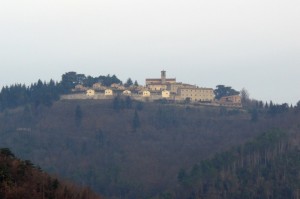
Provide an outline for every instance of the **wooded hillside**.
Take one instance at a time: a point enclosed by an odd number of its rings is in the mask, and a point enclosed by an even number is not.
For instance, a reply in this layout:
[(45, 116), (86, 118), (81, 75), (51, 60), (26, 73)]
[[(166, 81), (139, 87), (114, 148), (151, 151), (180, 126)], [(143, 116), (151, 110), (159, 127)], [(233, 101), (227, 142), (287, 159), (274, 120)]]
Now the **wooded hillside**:
[(72, 180), (81, 185), (88, 185), (94, 190), (105, 195), (109, 198), (134, 198), (165, 197), (164, 193), (170, 193), (172, 197), (176, 197), (174, 190), (179, 186), (184, 186), (177, 178), (179, 172), (183, 169), (188, 173), (191, 168), (209, 158), (213, 158), (215, 154), (230, 150), (232, 147), (239, 146), (273, 128), (282, 129), (289, 136), (293, 131), (296, 135), (299, 131), (299, 107), (286, 108), (271, 112), (269, 107), (258, 107), (255, 112), (241, 109), (227, 109), (223, 107), (194, 107), (187, 105), (173, 105), (157, 103), (141, 103), (122, 98), (109, 101), (95, 101), (91, 100), (79, 101), (59, 101), (54, 103), (52, 107), (40, 106), (36, 108), (28, 106), (0, 113), (0, 131), (1, 137), (0, 146), (9, 147), (19, 156), (24, 159), (30, 159), (48, 172), (57, 174)]
[(69, 183), (63, 182), (55, 178), (50, 176), (44, 172), (39, 168), (34, 166), (29, 160), (24, 161), (16, 158), (10, 150), (6, 148), (2, 148), (0, 151), (0, 198), (3, 199), (70, 199), (99, 199), (101, 198), (87, 188), (82, 188), (73, 185)]
[(287, 134), (278, 129), (274, 129), (262, 134), (252, 141), (240, 146), (236, 147), (229, 151), (216, 154), (212, 159), (201, 161), (200, 164), (196, 164), (187, 173), (183, 168), (178, 175), (178, 180), (182, 187), (169, 195), (175, 198), (209, 198), (213, 199), (218, 198), (230, 199), (235, 198), (272, 198), (276, 199), (287, 198), (299, 198), (300, 194), (300, 160), (299, 147), (300, 139), (293, 136), (292, 141)]

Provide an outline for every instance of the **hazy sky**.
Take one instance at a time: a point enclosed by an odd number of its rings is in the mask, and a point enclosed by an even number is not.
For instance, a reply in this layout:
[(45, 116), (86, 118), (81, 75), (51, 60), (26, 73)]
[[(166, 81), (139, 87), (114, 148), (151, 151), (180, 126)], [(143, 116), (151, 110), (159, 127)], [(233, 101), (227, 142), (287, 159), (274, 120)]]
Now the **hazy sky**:
[(263, 100), (272, 100), (279, 103), (286, 102), (295, 104), (300, 98), (300, 0), (294, 0), (154, 0), (0, 0), (0, 86), (16, 83), (32, 83), (39, 79), (46, 80), (60, 80), (62, 74), (69, 71), (74, 71), (94, 76), (115, 74), (124, 81), (129, 77), (143, 84), (146, 77), (159, 77), (162, 69), (167, 70), (167, 77), (176, 77), (178, 81), (214, 88), (219, 84), (225, 84), (239, 90), (244, 87), (249, 91), (250, 97)]

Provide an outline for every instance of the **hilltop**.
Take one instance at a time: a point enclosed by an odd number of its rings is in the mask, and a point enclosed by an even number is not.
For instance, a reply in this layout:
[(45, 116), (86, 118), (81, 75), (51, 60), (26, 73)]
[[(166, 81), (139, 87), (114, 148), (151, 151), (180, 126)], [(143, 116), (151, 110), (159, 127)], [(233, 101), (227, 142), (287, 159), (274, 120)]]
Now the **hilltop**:
[[(219, 198), (244, 198), (245, 194), (251, 198), (264, 194), (267, 198), (276, 195), (273, 187), (264, 185), (272, 183), (279, 187), (279, 177), (272, 181), (264, 176), (253, 174), (254, 169), (257, 173), (267, 172), (269, 176), (281, 171), (281, 167), (269, 168), (260, 163), (267, 162), (277, 165), (281, 164), (284, 158), (297, 161), (297, 148), (289, 142), (299, 143), (300, 102), (294, 107), (287, 104), (275, 104), (254, 100), (250, 100), (246, 90), (242, 90), (241, 94), (230, 87), (219, 85), (215, 90), (195, 87), (183, 83), (177, 82), (175, 78), (167, 79), (164, 72), (161, 79), (148, 79), (148, 94), (162, 94), (158, 100), (146, 100), (150, 97), (137, 92), (130, 96), (130, 88), (134, 93), (140, 86), (129, 81), (124, 84), (115, 76), (107, 76), (91, 77), (71, 72), (63, 75), (61, 82), (44, 82), (40, 80), (29, 87), (17, 84), (2, 89), (0, 95), (0, 146), (10, 148), (22, 159), (30, 159), (48, 172), (73, 181), (80, 185), (88, 186), (95, 191), (110, 198)], [(292, 178), (287, 194), (282, 190), (281, 194), (290, 197), (295, 196), (298, 178)], [(278, 131), (281, 136), (275, 141), (271, 140), (271, 144), (263, 139), (263, 143), (273, 147), (261, 148), (261, 136), (273, 137)], [(168, 90), (155, 90), (159, 87), (180, 91), (171, 95), (179, 97), (179, 102), (166, 98)], [(61, 96), (78, 95), (85, 95), (84, 100), (80, 99), (65, 100)], [(94, 99), (94, 92), (89, 88), (95, 86), (99, 89), (101, 100)], [(243, 184), (257, 188), (255, 192), (241, 191)], [(254, 175), (252, 181), (245, 182), (246, 175), (241, 175), (240, 171)], [(284, 143), (285, 149), (280, 154), (273, 152), (278, 149), (278, 143)], [(259, 185), (268, 187), (268, 194), (258, 189)], [(297, 169), (299, 165), (284, 164), (291, 170)], [(263, 160), (264, 151), (271, 151), (269, 156)], [(216, 95), (218, 103), (214, 105), (215, 99), (205, 100)], [(242, 164), (244, 155), (250, 160)], [(206, 95), (198, 96), (198, 92), (207, 92)], [(243, 153), (240, 149), (247, 149), (247, 154)], [(254, 156), (255, 164), (249, 164)], [(192, 91), (193, 98), (189, 99), (190, 95)], [(246, 148), (250, 144), (252, 148)], [(138, 95), (138, 99), (133, 95)]]
[(2, 87), (0, 94), (0, 111), (20, 107), (18, 106), (31, 105), (37, 107), (41, 105), (50, 107), (56, 101), (63, 99), (109, 99), (121, 95), (130, 96), (131, 98), (143, 101), (148, 101), (163, 100), (182, 103), (205, 104), (221, 106), (241, 107), (243, 102), (249, 99), (246, 90), (242, 91), (240, 96), (238, 91), (234, 90), (230, 86), (218, 85), (216, 89), (208, 88), (203, 88), (193, 85), (177, 82), (176, 79), (171, 79), (173, 81), (168, 81), (169, 79), (166, 79), (166, 72), (162, 70), (162, 75), (161, 79), (146, 79), (146, 86), (138, 85), (136, 80), (134, 84), (130, 77), (125, 84), (114, 75), (94, 77), (88, 76), (74, 72), (68, 72), (62, 75), (61, 81), (57, 82), (51, 80), (48, 82), (44, 82), (40, 80), (29, 86), (18, 84)]

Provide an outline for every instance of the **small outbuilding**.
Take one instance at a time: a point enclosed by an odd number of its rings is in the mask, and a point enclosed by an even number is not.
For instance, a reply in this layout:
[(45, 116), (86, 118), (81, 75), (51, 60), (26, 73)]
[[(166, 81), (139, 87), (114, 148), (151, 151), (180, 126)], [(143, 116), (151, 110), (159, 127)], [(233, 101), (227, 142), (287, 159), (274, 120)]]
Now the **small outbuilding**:
[(130, 96), (131, 95), (131, 91), (129, 90), (124, 90), (123, 93), (123, 95)]
[(150, 91), (143, 91), (142, 96), (145, 97), (150, 97), (151, 95)]
[(105, 92), (105, 96), (112, 96), (113, 94), (113, 90), (109, 89), (106, 89)]
[(97, 90), (101, 89), (102, 85), (101, 83), (96, 83), (92, 85), (93, 89), (99, 89)]
[(241, 97), (238, 95), (234, 95), (230, 96), (224, 96), (219, 100), (221, 104), (222, 103), (232, 103), (237, 104), (241, 103)]
[(87, 88), (80, 84), (78, 84), (77, 86), (76, 84), (74, 91), (87, 91)]
[(86, 91), (86, 95), (89, 96), (94, 96), (95, 95), (95, 91), (93, 89), (89, 89)]

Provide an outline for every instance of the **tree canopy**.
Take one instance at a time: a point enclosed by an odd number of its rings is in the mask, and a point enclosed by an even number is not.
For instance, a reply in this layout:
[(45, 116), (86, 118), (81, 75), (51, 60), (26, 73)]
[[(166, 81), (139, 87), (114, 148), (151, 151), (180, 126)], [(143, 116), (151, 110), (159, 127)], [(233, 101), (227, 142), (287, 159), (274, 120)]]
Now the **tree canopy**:
[(64, 91), (67, 92), (68, 92), (77, 85), (80, 84), (87, 87), (91, 87), (92, 85), (96, 83), (100, 83), (104, 85), (105, 86), (109, 86), (114, 83), (121, 84), (122, 84), (122, 81), (116, 77), (116, 75), (109, 76), (111, 75), (103, 76), (101, 75), (97, 77), (87, 76), (83, 74), (78, 74), (75, 72), (68, 72), (63, 75), (62, 74), (61, 86), (62, 86)]
[(38, 80), (37, 82), (27, 86), (23, 84), (15, 84), (10, 86), (6, 86), (1, 89), (0, 96), (0, 112), (7, 108), (9, 109), (30, 104), (36, 107), (41, 106), (39, 105), (51, 106), (54, 101), (58, 100), (60, 95), (63, 94), (70, 93), (73, 88), (77, 85), (80, 84), (87, 87), (91, 87), (95, 83), (100, 83), (105, 86), (109, 86), (114, 83), (122, 84), (122, 81), (118, 79), (115, 75), (109, 76), (111, 75), (95, 77), (87, 76), (83, 74), (78, 74), (75, 72), (68, 72), (63, 74), (60, 82), (55, 82), (53, 79), (48, 82), (43, 82), (42, 80)]
[(22, 105), (31, 104), (37, 107), (38, 106), (40, 105), (51, 106), (53, 101), (55, 101), (59, 99), (59, 95), (61, 94), (61, 89), (60, 85), (52, 80), (49, 81), (51, 82), (43, 82), (40, 80), (37, 81), (39, 82), (32, 84), (29, 88), (24, 85), (20, 84), (16, 84), (9, 87), (7, 86), (2, 88), (2, 89), (0, 93), (0, 110), (3, 110), (7, 108), (15, 108)]
[(125, 87), (129, 87), (133, 85), (133, 82), (131, 78), (128, 78), (125, 84), (124, 85)]
[(240, 93), (229, 86), (219, 85), (217, 85), (215, 91), (214, 89), (215, 98), (219, 100), (221, 98), (225, 96), (237, 95)]

